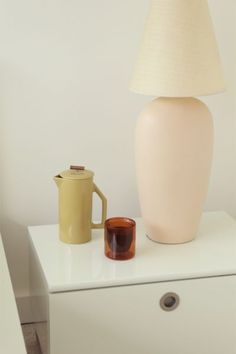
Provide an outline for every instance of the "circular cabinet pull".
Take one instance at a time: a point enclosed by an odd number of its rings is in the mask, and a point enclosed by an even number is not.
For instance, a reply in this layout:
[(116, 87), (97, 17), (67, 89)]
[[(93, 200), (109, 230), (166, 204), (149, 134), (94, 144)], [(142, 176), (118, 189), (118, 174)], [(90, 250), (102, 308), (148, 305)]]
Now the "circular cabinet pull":
[(175, 310), (178, 306), (180, 301), (179, 296), (175, 293), (169, 292), (171, 293), (168, 293), (164, 294), (160, 300), (160, 307), (165, 311), (171, 311)]

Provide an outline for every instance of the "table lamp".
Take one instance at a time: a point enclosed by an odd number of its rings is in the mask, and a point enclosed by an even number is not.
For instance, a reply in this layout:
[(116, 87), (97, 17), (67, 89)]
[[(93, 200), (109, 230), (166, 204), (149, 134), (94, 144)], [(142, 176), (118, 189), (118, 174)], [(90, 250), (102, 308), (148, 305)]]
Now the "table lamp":
[(137, 181), (141, 211), (148, 237), (154, 241), (173, 244), (191, 241), (196, 235), (207, 192), (212, 160), (213, 144), (213, 123), (211, 114), (205, 104), (192, 96), (210, 95), (224, 90), (224, 80), (212, 23), (209, 13), (207, 0), (152, 0), (150, 9), (137, 63), (131, 85), (131, 90), (137, 93), (158, 97), (146, 106), (139, 118), (136, 130), (136, 145), (135, 149)]

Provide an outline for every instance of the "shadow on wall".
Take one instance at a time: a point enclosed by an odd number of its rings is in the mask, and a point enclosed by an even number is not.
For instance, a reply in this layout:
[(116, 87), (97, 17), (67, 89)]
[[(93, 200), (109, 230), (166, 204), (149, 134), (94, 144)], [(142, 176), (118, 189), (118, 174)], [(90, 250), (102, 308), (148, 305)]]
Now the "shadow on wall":
[[(14, 291), (17, 289), (17, 298), (28, 296), (26, 289), (28, 289), (29, 280), (28, 257), (28, 246), (27, 227), (16, 221), (17, 217), (14, 216), (14, 207), (11, 211), (11, 198), (15, 195), (14, 190), (23, 188), (19, 180), (19, 168), (21, 164), (20, 157), (20, 151), (14, 148), (12, 144), (16, 139), (10, 141), (9, 137), (14, 136), (20, 136), (20, 132), (16, 125), (16, 120), (20, 118), (15, 115), (13, 120), (10, 119), (8, 109), (10, 106), (14, 107), (13, 100), (9, 101), (6, 98), (10, 83), (6, 84), (7, 81), (5, 75), (7, 70), (3, 72), (3, 67), (1, 73), (0, 98), (0, 168), (1, 173), (0, 194), (0, 231), (3, 242)], [(14, 205), (21, 210), (24, 210), (24, 201), (15, 196)], [(9, 158), (14, 155), (15, 157), (15, 166), (9, 175)], [(10, 194), (10, 198), (8, 198), (8, 194)]]
[[(8, 218), (1, 215), (0, 218), (0, 229), (7, 258), (13, 286), (17, 291), (19, 297), (26, 296), (25, 291), (25, 287), (23, 289), (21, 285), (25, 286), (26, 281), (28, 286), (29, 282), (29, 266), (28, 248), (29, 250), (28, 241), (28, 236), (27, 227), (16, 222)], [(23, 261), (26, 266), (22, 267)]]

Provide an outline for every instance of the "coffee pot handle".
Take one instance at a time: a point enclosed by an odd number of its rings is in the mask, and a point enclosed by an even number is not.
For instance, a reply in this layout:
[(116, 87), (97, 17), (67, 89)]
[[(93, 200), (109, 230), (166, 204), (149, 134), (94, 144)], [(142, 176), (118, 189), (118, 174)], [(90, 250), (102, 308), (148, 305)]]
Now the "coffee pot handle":
[(99, 229), (104, 227), (104, 223), (106, 219), (107, 215), (107, 200), (103, 193), (100, 190), (96, 185), (97, 184), (94, 184), (94, 188), (93, 192), (94, 192), (98, 195), (102, 202), (102, 213), (101, 222), (99, 223), (91, 223), (91, 227), (94, 229)]

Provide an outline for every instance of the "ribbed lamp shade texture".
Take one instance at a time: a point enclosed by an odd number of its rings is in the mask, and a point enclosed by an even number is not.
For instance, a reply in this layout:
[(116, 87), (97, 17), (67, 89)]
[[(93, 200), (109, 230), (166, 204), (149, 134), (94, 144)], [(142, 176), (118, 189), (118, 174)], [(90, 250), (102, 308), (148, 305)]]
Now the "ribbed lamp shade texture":
[(209, 12), (207, 0), (152, 0), (147, 22), (133, 79), (131, 83), (131, 90), (140, 94), (168, 97), (187, 97), (212, 94), (223, 91), (225, 86), (224, 82), (222, 69), (212, 23)]

